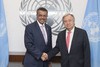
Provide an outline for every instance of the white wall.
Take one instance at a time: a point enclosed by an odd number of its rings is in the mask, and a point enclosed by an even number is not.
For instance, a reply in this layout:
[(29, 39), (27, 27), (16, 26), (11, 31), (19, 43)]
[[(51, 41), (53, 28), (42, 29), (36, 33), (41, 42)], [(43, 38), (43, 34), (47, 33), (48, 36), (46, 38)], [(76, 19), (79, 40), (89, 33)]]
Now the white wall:
[(9, 47), (9, 52), (25, 52), (24, 39), (24, 27), (21, 23), (19, 16), (19, 9), (20, 1), (22, 0), (4, 0), (5, 11), (7, 24), (8, 33)]

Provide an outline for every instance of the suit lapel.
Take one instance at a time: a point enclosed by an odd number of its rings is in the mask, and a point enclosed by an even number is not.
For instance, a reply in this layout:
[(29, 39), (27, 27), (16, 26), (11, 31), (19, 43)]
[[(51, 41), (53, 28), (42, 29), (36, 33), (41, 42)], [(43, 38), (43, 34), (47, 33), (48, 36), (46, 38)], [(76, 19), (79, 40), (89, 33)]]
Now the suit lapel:
[(64, 30), (62, 36), (62, 44), (64, 45), (62, 45), (65, 51), (68, 53), (68, 50), (66, 46), (66, 30)]
[(42, 33), (42, 32), (36, 20), (35, 25), (38, 33), (36, 34), (39, 34), (40, 38), (42, 38), (41, 41), (42, 39), (44, 43), (45, 43)]
[(77, 28), (75, 26), (75, 28), (72, 41), (70, 50), (70, 54), (72, 52), (73, 48), (75, 45), (77, 39), (78, 31), (77, 33)]

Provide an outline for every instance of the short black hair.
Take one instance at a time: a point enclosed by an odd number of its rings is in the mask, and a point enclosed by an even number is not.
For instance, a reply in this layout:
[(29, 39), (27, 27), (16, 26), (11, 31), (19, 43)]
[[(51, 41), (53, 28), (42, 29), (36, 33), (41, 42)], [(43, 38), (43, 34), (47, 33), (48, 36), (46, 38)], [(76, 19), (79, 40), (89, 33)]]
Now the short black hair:
[(39, 7), (37, 10), (38, 13), (39, 10), (46, 11), (48, 14), (48, 10), (47, 9), (43, 7)]

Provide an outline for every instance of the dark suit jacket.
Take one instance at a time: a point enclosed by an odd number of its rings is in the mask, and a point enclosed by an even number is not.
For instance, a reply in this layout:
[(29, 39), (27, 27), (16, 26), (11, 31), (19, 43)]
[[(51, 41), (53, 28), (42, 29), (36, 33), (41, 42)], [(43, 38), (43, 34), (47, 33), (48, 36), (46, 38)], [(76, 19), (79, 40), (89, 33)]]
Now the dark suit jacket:
[(58, 34), (57, 43), (56, 41), (56, 46), (48, 53), (49, 59), (50, 59), (60, 51), (61, 55), (61, 67), (90, 67), (90, 49), (88, 37), (86, 31), (75, 27), (75, 29), (72, 41), (70, 53), (68, 53), (68, 50), (66, 46), (66, 39), (65, 41), (66, 37), (65, 39), (66, 35), (66, 30), (63, 31)]
[(25, 38), (24, 42), (25, 41), (26, 52), (23, 64), (24, 64), (24, 67), (48, 67), (48, 62), (47, 61), (43, 62), (41, 59), (41, 56), (43, 52), (47, 52), (51, 50), (52, 48), (52, 44), (51, 40), (52, 42), (51, 37), (52, 39), (51, 34), (51, 27), (46, 24), (45, 26), (46, 28), (48, 40), (47, 44), (46, 45), (41, 31), (39, 26), (37, 22), (35, 20), (35, 22), (26, 26), (24, 40)]

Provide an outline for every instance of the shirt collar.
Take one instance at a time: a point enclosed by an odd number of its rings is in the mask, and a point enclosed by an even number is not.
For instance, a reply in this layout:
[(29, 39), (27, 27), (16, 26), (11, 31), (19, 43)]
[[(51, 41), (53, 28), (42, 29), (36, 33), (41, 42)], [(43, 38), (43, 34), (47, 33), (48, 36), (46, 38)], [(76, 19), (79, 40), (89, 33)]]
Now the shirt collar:
[[(73, 31), (74, 33), (75, 28), (74, 26), (70, 32), (72, 33)], [(67, 29), (66, 28), (66, 32), (69, 32)]]
[(41, 26), (45, 27), (45, 23), (43, 24), (39, 23), (38, 19), (37, 22), (40, 28)]

